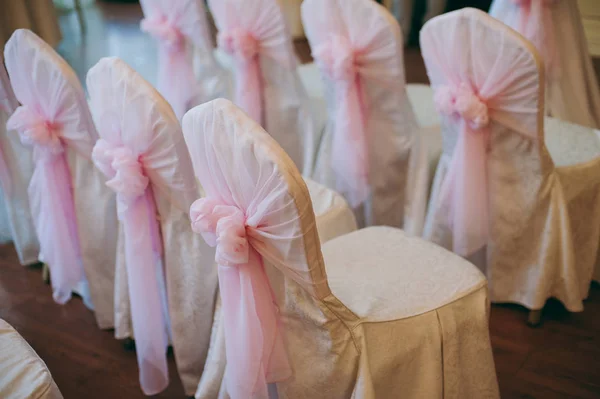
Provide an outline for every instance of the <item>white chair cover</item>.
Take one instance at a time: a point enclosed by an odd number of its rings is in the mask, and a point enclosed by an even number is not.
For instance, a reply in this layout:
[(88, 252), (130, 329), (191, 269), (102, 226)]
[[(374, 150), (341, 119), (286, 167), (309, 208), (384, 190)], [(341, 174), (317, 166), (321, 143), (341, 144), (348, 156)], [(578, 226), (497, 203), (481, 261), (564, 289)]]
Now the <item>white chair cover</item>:
[(59, 399), (63, 398), (46, 365), (43, 361), (17, 331), (5, 321), (0, 319), (0, 373), (0, 396), (4, 399), (19, 399), (28, 398), (43, 399)]
[[(262, 258), (278, 310), (292, 374), (288, 379), (280, 380), (274, 375), (269, 397), (290, 398), (381, 398), (400, 391), (405, 398), (453, 397), (497, 398), (498, 392), (488, 330), (488, 317), (485, 279), (472, 265), (440, 248), (391, 228), (368, 228), (334, 239), (323, 246), (323, 257), (308, 192), (296, 167), (269, 135), (235, 106), (224, 100), (217, 100), (191, 110), (183, 120), (186, 138), (196, 170), (209, 171), (200, 174), (207, 189), (207, 201), (223, 201), (223, 210), (235, 208), (245, 211), (247, 218), (244, 239)], [(209, 356), (196, 394), (196, 398), (263, 398), (267, 395), (244, 395), (230, 389), (236, 381), (227, 380), (230, 370), (225, 358), (224, 328), (225, 307), (216, 312)], [(223, 238), (216, 251), (222, 256), (230, 254), (224, 246), (227, 237)], [(227, 229), (229, 220), (221, 219), (217, 225), (217, 234)], [(235, 292), (221, 292), (222, 299), (236, 301)], [(202, 218), (195, 221), (198, 226), (210, 221)], [(236, 333), (251, 335), (251, 331), (243, 329)], [(229, 359), (237, 354), (243, 358), (244, 353), (226, 354)], [(236, 267), (256, 267), (255, 263)]]
[[(17, 30), (6, 45), (4, 53), (7, 68), (15, 94), (21, 104), (39, 104), (47, 118), (66, 128), (62, 130), (72, 182), (73, 197), (76, 217), (81, 259), (89, 287), (89, 293), (84, 285), (79, 290), (89, 308), (93, 305), (97, 322), (100, 328), (109, 328), (113, 326), (114, 252), (116, 243), (117, 225), (115, 214), (115, 195), (104, 185), (105, 179), (95, 168), (91, 161), (91, 151), (97, 135), (88, 107), (83, 90), (73, 70), (51, 47), (30, 31), (24, 30)], [(36, 197), (36, 204), (43, 199)]]
[(0, 175), (6, 174), (7, 178), (6, 182), (0, 182), (2, 193), (0, 197), (1, 207), (0, 212), (4, 218), (0, 224), (0, 237), (5, 241), (12, 241), (17, 252), (19, 260), (22, 265), (28, 265), (37, 262), (39, 251), (39, 246), (29, 207), (29, 200), (27, 192), (27, 188), (32, 175), (34, 167), (30, 149), (22, 145), (16, 132), (6, 130), (6, 124), (8, 117), (18, 108), (18, 102), (12, 90), (8, 76), (4, 67), (3, 57), (0, 53), (0, 159), (0, 168), (4, 169)]
[[(174, 348), (177, 365), (185, 390), (192, 393), (198, 380), (208, 348), (217, 282), (214, 261), (214, 250), (206, 246), (202, 239), (191, 232), (188, 210), (198, 191), (178, 120), (165, 100), (142, 78), (122, 61), (116, 58), (104, 58), (88, 72), (87, 83), (90, 92), (91, 106), (101, 137), (112, 146), (122, 146), (131, 150), (141, 160), (143, 173), (149, 180), (159, 218), (161, 241), (163, 252), (155, 267), (159, 293), (159, 309), (147, 309), (145, 313), (157, 312), (166, 315), (168, 337)], [(141, 342), (146, 331), (134, 331), (136, 323), (132, 325), (132, 308), (130, 302), (132, 290), (130, 271), (127, 266), (126, 241), (135, 238), (126, 235), (123, 223), (119, 236), (115, 285), (115, 334), (117, 338), (133, 337)], [(99, 151), (94, 159), (101, 165), (102, 161)], [(162, 355), (166, 356), (166, 342)]]
[(224, 71), (217, 63), (212, 51), (213, 45), (210, 37), (204, 2), (196, 0), (188, 0), (175, 2), (160, 0), (142, 0), (141, 4), (145, 17), (141, 25), (142, 30), (146, 31), (157, 38), (159, 50), (158, 58), (159, 66), (157, 87), (172, 106), (177, 116), (181, 118), (186, 111), (196, 105), (220, 97), (227, 96), (228, 80)]
[[(305, 29), (317, 64), (321, 66), (326, 88), (330, 118), (318, 153), (314, 175), (314, 179), (332, 187), (338, 187), (349, 199), (355, 210), (360, 225), (378, 225), (403, 226), (412, 234), (420, 234), (423, 222), (428, 188), (428, 166), (425, 146), (421, 141), (421, 133), (406, 92), (402, 48), (402, 37), (399, 26), (390, 13), (383, 7), (370, 0), (308, 0), (303, 3), (302, 10)], [(344, 190), (346, 179), (352, 182), (357, 181), (350, 167), (337, 170), (344, 165), (339, 156), (346, 157), (349, 164), (366, 163), (367, 173), (366, 201), (358, 199), (352, 190)], [(355, 96), (361, 110), (344, 115), (340, 114), (344, 108), (344, 99), (353, 94), (345, 89), (346, 82), (333, 76), (344, 68), (356, 75), (360, 83)], [(366, 154), (359, 159), (352, 153), (341, 149), (354, 142), (349, 128), (363, 124), (364, 144), (355, 147), (368, 147), (360, 151)], [(330, 71), (332, 62), (337, 67), (336, 71)], [(343, 50), (342, 45), (350, 46)], [(328, 63), (329, 56), (334, 58)], [(322, 46), (334, 46), (326, 49)]]
[(536, 1), (494, 0), (490, 9), (491, 15), (518, 31), (535, 44), (543, 58), (548, 70), (546, 77), (546, 111), (551, 116), (585, 126), (600, 129), (600, 88), (592, 65), (577, 0), (542, 0)]
[[(464, 121), (456, 113), (443, 116), (444, 152), (437, 169), (425, 227), (425, 237), (441, 245), (461, 251), (485, 271), (491, 284), (491, 301), (519, 303), (533, 310), (541, 309), (549, 297), (559, 298), (570, 311), (582, 311), (582, 300), (587, 296), (594, 258), (598, 247), (598, 227), (590, 227), (589, 220), (599, 220), (600, 210), (597, 202), (599, 182), (590, 177), (599, 172), (600, 158), (584, 161), (577, 152), (572, 153), (579, 161), (572, 161), (569, 167), (556, 168), (544, 143), (543, 106), (543, 73), (534, 48), (519, 35), (501, 23), (478, 10), (467, 9), (440, 16), (426, 24), (421, 34), (421, 46), (431, 82), (436, 91), (455, 84), (471, 87), (486, 107), (489, 117), (488, 132), (463, 132)], [(482, 175), (488, 183), (480, 198), (472, 198), (457, 189), (459, 167), (480, 155), (468, 148), (464, 157), (452, 162), (464, 134), (485, 134), (487, 142)], [(467, 219), (475, 209), (488, 214), (486, 223), (480, 223), (487, 235), (474, 234)], [(452, 168), (456, 168), (452, 196), (446, 196), (444, 187)], [(465, 167), (467, 172), (480, 172), (481, 168)], [(461, 234), (458, 229), (462, 225), (457, 220), (467, 227)], [(569, 142), (577, 137), (565, 136)], [(440, 106), (446, 105), (439, 96)], [(467, 175), (465, 182), (474, 181)], [(562, 150), (570, 152), (563, 143)], [(455, 194), (463, 194), (460, 201)], [(455, 204), (450, 208), (450, 197)]]
[[(221, 38), (219, 46), (220, 58), (225, 58), (223, 65), (228, 66), (232, 69), (236, 82), (242, 82), (238, 75), (242, 73), (245, 62), (238, 60), (241, 53), (229, 54), (227, 49), (222, 48), (225, 38), (232, 35), (250, 35), (256, 43), (260, 81), (261, 101), (249, 101), (262, 117), (255, 117), (286, 151), (306, 176), (310, 176), (314, 163), (314, 156), (320, 140), (320, 132), (316, 127), (311, 111), (311, 104), (297, 72), (297, 62), (288, 28), (277, 0), (248, 1), (244, 0), (210, 0), (209, 5)], [(237, 83), (234, 92), (240, 87)], [(227, 60), (227, 55), (234, 57)], [(251, 93), (258, 92), (252, 89)]]

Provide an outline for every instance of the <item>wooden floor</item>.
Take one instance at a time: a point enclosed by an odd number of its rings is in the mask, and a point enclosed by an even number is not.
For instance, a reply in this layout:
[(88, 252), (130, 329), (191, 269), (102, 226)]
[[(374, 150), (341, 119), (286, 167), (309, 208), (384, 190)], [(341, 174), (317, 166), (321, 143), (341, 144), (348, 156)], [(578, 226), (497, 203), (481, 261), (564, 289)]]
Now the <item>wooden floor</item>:
[[(21, 333), (47, 364), (66, 399), (144, 398), (139, 388), (135, 353), (125, 351), (120, 343), (114, 339), (111, 331), (99, 331), (92, 315), (77, 297), (64, 307), (53, 303), (49, 286), (42, 282), (40, 268), (21, 268), (11, 245), (0, 246), (0, 318), (5, 319)], [(600, 398), (600, 287), (593, 286), (583, 313), (569, 315), (558, 303), (552, 302), (546, 308), (543, 327), (535, 329), (525, 326), (527, 313), (522, 307), (508, 305), (492, 306), (490, 328), (502, 398)], [(138, 5), (106, 5), (85, 10), (89, 33), (84, 38), (80, 35), (75, 15), (60, 17), (65, 38), (59, 49), (83, 80), (87, 70), (102, 56), (114, 55), (122, 57), (152, 82), (156, 71), (154, 59), (155, 49), (153, 42), (139, 31), (138, 24), (141, 17)], [(408, 49), (405, 55), (408, 82), (427, 82), (427, 76), (418, 49)], [(169, 362), (172, 380), (168, 390), (157, 397), (162, 398), (184, 398), (181, 385), (176, 374), (174, 361), (171, 355)], [(305, 61), (309, 59), (309, 52), (305, 42), (296, 44), (300, 57)]]

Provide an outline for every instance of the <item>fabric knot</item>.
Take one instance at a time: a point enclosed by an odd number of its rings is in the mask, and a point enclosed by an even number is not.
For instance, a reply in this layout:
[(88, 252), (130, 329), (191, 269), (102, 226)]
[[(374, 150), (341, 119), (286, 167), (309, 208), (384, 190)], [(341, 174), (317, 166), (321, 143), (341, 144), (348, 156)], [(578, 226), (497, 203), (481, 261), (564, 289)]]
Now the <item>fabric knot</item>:
[(350, 81), (354, 81), (357, 73), (355, 52), (351, 44), (347, 38), (339, 35), (333, 35), (328, 41), (316, 47), (313, 52), (313, 56), (317, 61), (320, 67), (325, 71), (327, 75), (336, 80)]
[(216, 248), (216, 253), (215, 260), (219, 265), (228, 266), (237, 266), (248, 263), (249, 257), (249, 245), (246, 233), (245, 215), (237, 206), (223, 205), (216, 201), (209, 198), (202, 198), (195, 201), (190, 208), (190, 218), (192, 222), (192, 230), (197, 233), (202, 235), (207, 244)]
[(23, 105), (16, 110), (7, 122), (7, 129), (17, 131), (20, 135), (21, 142), (25, 145), (34, 147), (36, 152), (51, 155), (56, 155), (60, 154), (64, 151), (62, 143), (60, 139), (60, 124), (48, 120), (31, 108)]
[(132, 201), (143, 195), (149, 183), (148, 177), (144, 175), (143, 166), (139, 161), (139, 157), (135, 156), (130, 149), (122, 146), (113, 146), (104, 139), (100, 139), (93, 148), (92, 157), (94, 163), (106, 176), (110, 178), (105, 184), (120, 195), (121, 200), (128, 202)]
[(234, 29), (230, 31), (218, 32), (217, 41), (219, 47), (229, 54), (233, 55), (247, 61), (255, 57), (259, 51), (259, 44), (255, 37), (249, 33), (239, 29)]
[(159, 17), (145, 18), (141, 21), (140, 26), (141, 30), (151, 35), (164, 44), (169, 51), (178, 51), (183, 48), (184, 40), (184, 36), (176, 26), (164, 16), (157, 16)]
[(488, 107), (473, 91), (466, 83), (462, 83), (458, 87), (444, 86), (439, 87), (435, 90), (434, 101), (439, 112), (448, 115), (458, 115), (466, 121), (472, 129), (478, 130), (488, 125), (489, 121)]

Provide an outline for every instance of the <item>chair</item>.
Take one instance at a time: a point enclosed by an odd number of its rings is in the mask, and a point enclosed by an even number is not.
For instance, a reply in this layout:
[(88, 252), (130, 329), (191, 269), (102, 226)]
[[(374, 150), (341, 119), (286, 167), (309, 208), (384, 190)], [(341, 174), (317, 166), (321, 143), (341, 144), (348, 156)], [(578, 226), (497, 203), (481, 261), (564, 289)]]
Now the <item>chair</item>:
[(591, 61), (577, 1), (565, 0), (542, 0), (538, 1), (524, 0), (495, 0), (490, 9), (491, 15), (521, 33), (535, 45), (543, 59), (546, 69), (546, 111), (548, 115), (584, 126), (600, 129), (600, 90)]
[(213, 46), (203, 1), (189, 0), (173, 2), (161, 0), (142, 0), (141, 4), (145, 17), (141, 23), (141, 29), (155, 37), (159, 48), (158, 55), (159, 68), (158, 73), (157, 88), (172, 106), (176, 114), (180, 119), (187, 110), (198, 104), (220, 97), (226, 97), (228, 93), (228, 76), (217, 62), (213, 54)]
[(360, 225), (385, 225), (401, 227), (414, 234), (421, 234), (428, 192), (427, 150), (405, 89), (401, 31), (397, 23), (384, 7), (370, 0), (306, 0), (302, 6), (303, 21), (315, 62), (320, 68), (325, 82), (330, 119), (322, 139), (313, 176), (315, 180), (334, 188), (345, 196), (355, 211)]
[[(550, 297), (558, 298), (570, 312), (583, 310), (582, 301), (587, 295), (600, 235), (600, 144), (589, 129), (570, 132), (544, 129), (544, 69), (533, 46), (510, 28), (477, 9), (464, 9), (431, 20), (421, 32), (421, 47), (439, 111), (443, 118), (444, 152), (437, 169), (425, 227), (425, 237), (473, 261), (487, 274), (492, 301), (516, 303), (539, 312)], [(540, 313), (532, 312), (531, 321), (536, 322)]]
[(310, 176), (314, 165), (314, 155), (319, 145), (320, 131), (316, 126), (311, 111), (311, 104), (297, 71), (297, 61), (294, 51), (290, 34), (286, 26), (283, 14), (277, 0), (260, 0), (251, 2), (244, 0), (212, 0), (208, 3), (219, 32), (217, 37), (218, 47), (229, 59), (224, 61), (225, 65), (230, 64), (234, 79), (234, 88), (233, 101), (270, 132), (303, 172), (304, 176)]
[[(217, 281), (215, 272), (211, 273), (214, 251), (191, 234), (187, 211), (198, 190), (177, 118), (165, 100), (144, 80), (122, 61), (116, 58), (103, 58), (87, 74), (87, 85), (91, 100), (90, 104), (100, 137), (94, 148), (92, 156), (96, 166), (109, 179), (106, 185), (116, 192), (118, 217), (120, 222), (115, 283), (115, 334), (118, 338), (135, 337), (141, 388), (147, 396), (163, 391), (169, 383), (166, 356), (167, 346), (172, 342), (182, 379), (202, 366), (202, 362), (190, 361), (189, 352), (199, 357), (207, 350)], [(187, 318), (186, 300), (203, 305), (197, 307), (192, 317)]]
[(59, 399), (63, 398), (47, 367), (43, 361), (16, 330), (5, 321), (0, 319), (0, 361), (0, 396), (4, 399), (21, 399), (25, 398), (48, 399)]
[(0, 227), (0, 231), (4, 232), (6, 240), (13, 242), (21, 265), (35, 264), (38, 260), (39, 246), (30, 210), (27, 192), (27, 187), (33, 173), (34, 166), (30, 150), (21, 144), (17, 133), (6, 130), (6, 122), (8, 118), (18, 107), (18, 102), (12, 90), (4, 64), (3, 57), (0, 53), (0, 181), (2, 189), (0, 200), (4, 209), (0, 211), (6, 218)]
[(16, 98), (21, 104), (7, 121), (7, 129), (18, 131), (22, 144), (33, 148), (34, 171), (29, 183), (28, 194), (33, 222), (40, 245), (39, 259), (50, 267), (54, 301), (63, 304), (69, 300), (73, 290), (81, 295), (86, 305), (95, 311), (96, 320), (100, 328), (111, 328), (113, 324), (113, 289), (117, 219), (112, 216), (116, 205), (114, 195), (104, 184), (104, 177), (94, 168), (91, 158), (93, 145), (97, 138), (97, 133), (90, 114), (84, 92), (73, 70), (51, 47), (29, 30), (16, 30), (7, 43), (4, 52), (7, 69)]
[[(115, 334), (118, 339), (135, 338), (142, 390), (148, 395), (162, 391), (168, 384), (165, 351), (169, 342), (173, 344), (179, 374), (187, 394), (192, 395), (199, 381), (208, 349), (217, 283), (214, 262), (214, 250), (207, 247), (199, 236), (192, 234), (187, 209), (198, 193), (187, 151), (181, 136), (179, 123), (167, 104), (154, 89), (120, 59), (105, 58), (89, 71), (87, 81), (91, 99), (91, 106), (101, 138), (95, 146), (93, 156), (96, 165), (110, 180), (106, 183), (117, 192), (121, 225), (117, 257)], [(313, 193), (318, 197), (327, 234), (334, 236), (356, 229), (351, 212), (340, 197), (313, 183)], [(138, 211), (144, 216), (158, 214), (157, 220), (145, 228), (139, 218)], [(160, 365), (160, 373), (155, 376), (147, 364), (147, 359), (154, 359), (150, 364)], [(143, 318), (143, 310), (147, 308), (154, 321)], [(147, 325), (154, 322), (154, 329)]]
[(215, 318), (211, 348), (196, 397), (266, 398), (268, 389), (280, 398), (378, 398), (401, 394), (407, 398), (440, 397), (499, 397), (488, 331), (488, 306), (485, 279), (479, 271), (463, 259), (420, 239), (409, 237), (400, 230), (381, 227), (363, 229), (334, 239), (321, 246), (308, 191), (292, 161), (270, 135), (229, 101), (220, 99), (191, 109), (183, 119), (183, 129), (196, 174), (205, 189), (206, 197), (195, 201), (190, 210), (193, 230), (202, 235), (210, 245), (216, 245), (221, 304)]

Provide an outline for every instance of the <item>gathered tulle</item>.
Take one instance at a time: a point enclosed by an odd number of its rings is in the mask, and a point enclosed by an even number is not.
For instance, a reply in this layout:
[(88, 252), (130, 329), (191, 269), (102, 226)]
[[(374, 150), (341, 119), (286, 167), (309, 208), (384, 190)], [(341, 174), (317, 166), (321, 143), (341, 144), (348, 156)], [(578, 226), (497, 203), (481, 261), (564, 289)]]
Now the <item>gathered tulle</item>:
[(346, 197), (353, 209), (366, 201), (369, 193), (368, 176), (368, 140), (366, 136), (366, 109), (361, 85), (361, 81), (356, 63), (355, 50), (352, 45), (346, 37), (334, 34), (330, 36), (328, 40), (319, 44), (313, 52), (313, 56), (323, 71), (334, 83), (336, 106), (334, 116), (334, 128), (332, 149), (331, 166), (337, 175), (336, 184), (336, 189)]
[[(266, 384), (286, 379), (292, 375), (284, 346), (277, 308), (263, 262), (276, 267), (307, 290), (310, 294), (320, 298), (330, 294), (320, 255), (314, 215), (309, 200), (300, 210), (290, 195), (284, 175), (294, 164), (268, 134), (254, 121), (228, 100), (219, 99), (195, 108), (187, 113), (183, 120), (183, 131), (197, 176), (207, 196), (196, 201), (190, 209), (192, 228), (204, 237), (207, 243), (216, 247), (216, 257), (223, 308), (227, 359), (226, 378), (227, 390), (233, 398), (266, 398)], [(305, 240), (311, 243), (309, 247), (305, 246)], [(278, 164), (273, 159), (282, 160)]]
[(217, 43), (220, 49), (234, 58), (234, 77), (235, 83), (234, 102), (257, 122), (264, 126), (266, 122), (264, 85), (261, 67), (261, 55), (274, 60), (282, 66), (291, 69), (296, 67), (295, 60), (289, 54), (289, 46), (284, 42), (287, 38), (280, 11), (277, 2), (270, 0), (262, 0), (249, 4), (242, 0), (211, 0), (209, 3), (219, 31), (217, 38)]
[[(499, 35), (485, 52), (481, 52), (478, 35), (481, 22), (467, 11), (462, 18), (455, 18), (454, 23), (443, 25), (427, 24), (421, 34), (421, 45), (429, 76), (435, 91), (434, 103), (447, 124), (458, 125), (458, 139), (452, 153), (448, 171), (436, 201), (438, 206), (448, 210), (448, 224), (452, 230), (452, 245), (455, 252), (465, 257), (471, 255), (486, 245), (489, 237), (489, 190), (487, 160), (490, 138), (490, 124), (495, 123), (503, 125), (524, 136), (534, 140), (538, 139), (538, 123), (537, 91), (539, 83), (535, 74), (519, 72), (531, 70), (531, 58), (517, 43), (520, 38)], [(457, 36), (459, 28), (466, 41), (449, 44), (447, 38)], [(498, 24), (497, 30), (505, 29), (500, 23), (490, 18), (492, 27)], [(466, 36), (463, 31), (468, 31), (470, 35)]]
[(7, 122), (7, 129), (18, 131), (23, 144), (33, 148), (35, 168), (28, 188), (31, 210), (37, 235), (40, 242), (40, 259), (49, 265), (52, 277), (53, 298), (57, 303), (64, 304), (71, 298), (72, 292), (80, 283), (86, 283), (81, 256), (72, 188), (72, 179), (61, 138), (61, 126), (45, 118), (28, 106), (23, 105), (16, 110)]
[(164, 284), (163, 247), (155, 195), (160, 195), (182, 211), (191, 204), (196, 192), (196, 187), (192, 169), (188, 159), (181, 155), (185, 149), (177, 117), (157, 92), (134, 71), (118, 58), (104, 58), (88, 72), (87, 83), (90, 94), (90, 104), (101, 139), (96, 143), (92, 155), (96, 167), (108, 177), (106, 184), (117, 193), (117, 210), (124, 232), (125, 263), (131, 313), (139, 370), (140, 384), (145, 394), (152, 395), (163, 391), (169, 383), (166, 353), (169, 342), (170, 328), (168, 311), (164, 302), (163, 294), (166, 289)]
[(158, 75), (157, 88), (171, 105), (177, 117), (181, 119), (186, 111), (204, 99), (203, 87), (196, 81), (193, 56), (195, 47), (206, 52), (211, 46), (206, 31), (206, 24), (203, 5), (194, 0), (187, 0), (174, 2), (161, 0), (142, 0), (141, 3), (145, 17), (140, 24), (141, 30), (148, 33), (156, 39), (159, 48), (158, 59)]

